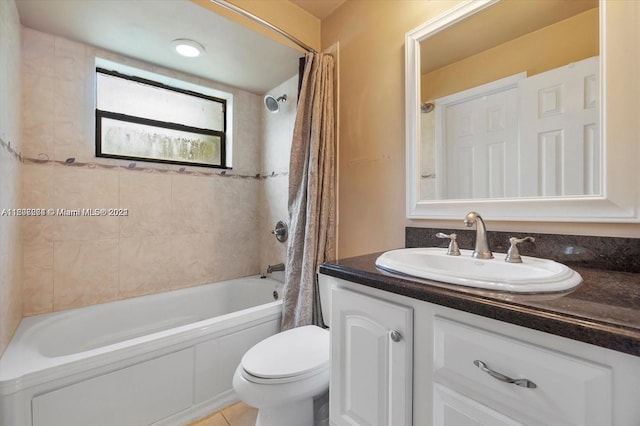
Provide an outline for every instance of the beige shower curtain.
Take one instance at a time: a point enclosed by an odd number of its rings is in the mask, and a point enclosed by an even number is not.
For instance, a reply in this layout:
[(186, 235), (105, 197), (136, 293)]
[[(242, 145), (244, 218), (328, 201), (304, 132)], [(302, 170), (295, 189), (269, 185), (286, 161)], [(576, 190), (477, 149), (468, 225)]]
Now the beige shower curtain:
[(334, 81), (334, 61), (332, 56), (318, 53), (308, 53), (306, 58), (292, 142), (289, 176), (289, 228), (290, 234), (286, 265), (282, 330), (312, 324), (323, 325), (320, 307), (316, 272), (319, 265), (326, 260), (335, 260), (335, 156)]

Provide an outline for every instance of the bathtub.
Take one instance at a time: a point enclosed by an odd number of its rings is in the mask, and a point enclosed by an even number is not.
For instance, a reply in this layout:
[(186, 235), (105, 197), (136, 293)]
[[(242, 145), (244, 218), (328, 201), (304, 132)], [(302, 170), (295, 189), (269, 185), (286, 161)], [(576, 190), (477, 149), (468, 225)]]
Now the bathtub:
[(100, 426), (183, 425), (202, 417), (237, 400), (232, 388), (233, 373), (243, 354), (254, 344), (280, 331), (282, 283), (253, 276), (190, 288), (31, 317), (23, 319), (0, 361), (0, 426)]

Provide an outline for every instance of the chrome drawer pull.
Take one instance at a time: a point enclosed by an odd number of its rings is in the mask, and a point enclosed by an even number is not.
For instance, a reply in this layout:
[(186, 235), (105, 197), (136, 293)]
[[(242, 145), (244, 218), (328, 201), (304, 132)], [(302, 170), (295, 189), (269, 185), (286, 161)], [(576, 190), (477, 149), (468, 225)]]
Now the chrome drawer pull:
[(483, 362), (479, 360), (474, 360), (473, 363), (479, 368), (493, 377), (497, 379), (506, 383), (511, 383), (522, 387), (531, 388), (537, 388), (537, 385), (533, 382), (527, 379), (514, 379), (492, 370)]

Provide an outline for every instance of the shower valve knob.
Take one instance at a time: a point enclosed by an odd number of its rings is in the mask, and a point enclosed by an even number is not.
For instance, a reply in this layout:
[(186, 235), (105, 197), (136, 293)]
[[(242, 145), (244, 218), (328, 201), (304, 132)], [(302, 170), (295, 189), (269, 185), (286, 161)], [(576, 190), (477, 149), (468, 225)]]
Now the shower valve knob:
[(282, 221), (278, 221), (275, 227), (271, 232), (276, 238), (279, 242), (284, 242), (287, 240), (288, 236), (288, 226)]

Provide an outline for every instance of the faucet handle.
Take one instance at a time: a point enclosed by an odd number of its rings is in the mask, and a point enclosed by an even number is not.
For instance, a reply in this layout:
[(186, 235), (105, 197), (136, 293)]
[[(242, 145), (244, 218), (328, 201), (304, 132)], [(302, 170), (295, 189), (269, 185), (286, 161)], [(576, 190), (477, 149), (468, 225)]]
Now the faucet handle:
[(455, 233), (449, 234), (445, 234), (440, 232), (435, 235), (437, 238), (446, 239), (446, 238), (450, 239), (450, 242), (448, 248), (447, 254), (450, 255), (454, 256), (458, 256), (461, 254), (457, 243), (457, 234)]
[(505, 261), (511, 263), (522, 263), (522, 261), (517, 244), (524, 242), (535, 242), (535, 238), (528, 236), (523, 238), (510, 237), (509, 239), (510, 247), (505, 258)]

